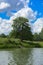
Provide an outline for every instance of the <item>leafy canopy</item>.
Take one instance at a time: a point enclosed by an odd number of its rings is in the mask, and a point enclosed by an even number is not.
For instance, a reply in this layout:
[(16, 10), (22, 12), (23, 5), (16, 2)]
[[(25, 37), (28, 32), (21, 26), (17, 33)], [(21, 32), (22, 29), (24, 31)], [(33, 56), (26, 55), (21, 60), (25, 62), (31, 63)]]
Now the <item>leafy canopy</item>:
[(28, 19), (27, 19), (23, 17), (18, 17), (13, 20), (13, 24), (12, 27), (13, 25), (13, 30), (16, 31), (16, 37), (20, 38), (22, 40), (29, 40), (27, 39), (32, 40), (33, 35), (32, 34), (30, 26), (28, 23), (29, 23)]

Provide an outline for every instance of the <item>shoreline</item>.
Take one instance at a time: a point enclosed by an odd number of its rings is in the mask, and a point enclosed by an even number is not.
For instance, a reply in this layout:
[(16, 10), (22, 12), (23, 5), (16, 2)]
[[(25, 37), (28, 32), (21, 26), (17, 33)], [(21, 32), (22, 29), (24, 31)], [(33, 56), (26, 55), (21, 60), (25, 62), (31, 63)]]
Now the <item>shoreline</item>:
[(21, 43), (20, 39), (8, 38), (0, 38), (0, 49), (2, 49), (6, 48), (4, 49), (9, 48), (43, 48), (43, 42), (39, 41), (40, 42), (36, 41), (26, 41), (26, 40), (22, 42)]

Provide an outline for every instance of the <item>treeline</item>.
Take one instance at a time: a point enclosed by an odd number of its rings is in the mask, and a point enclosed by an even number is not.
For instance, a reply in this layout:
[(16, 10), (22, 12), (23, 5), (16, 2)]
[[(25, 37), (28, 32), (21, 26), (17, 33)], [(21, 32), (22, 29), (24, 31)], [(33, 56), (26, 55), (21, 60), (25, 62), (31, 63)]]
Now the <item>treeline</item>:
[(34, 41), (43, 41), (43, 28), (42, 30), (39, 34), (35, 33), (33, 39), (34, 37)]
[(1, 34), (0, 35), (1, 38), (6, 38), (8, 36), (3, 33)]
[[(33, 41), (43, 41), (43, 28), (42, 30), (39, 34), (35, 33), (33, 36)], [(13, 30), (12, 30), (9, 35), (5, 35), (4, 33), (2, 34), (0, 34), (0, 37), (3, 38), (17, 38), (16, 33), (15, 31), (15, 34)]]

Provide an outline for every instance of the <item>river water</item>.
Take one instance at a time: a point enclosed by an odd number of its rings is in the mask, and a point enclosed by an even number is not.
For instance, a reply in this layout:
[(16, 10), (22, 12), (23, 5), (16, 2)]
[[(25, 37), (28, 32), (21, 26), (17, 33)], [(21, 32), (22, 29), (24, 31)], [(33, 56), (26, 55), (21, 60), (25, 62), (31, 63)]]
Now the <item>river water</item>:
[(6, 50), (0, 50), (0, 65), (43, 65), (43, 48), (21, 48), (23, 49), (18, 48), (20, 49), (16, 49)]

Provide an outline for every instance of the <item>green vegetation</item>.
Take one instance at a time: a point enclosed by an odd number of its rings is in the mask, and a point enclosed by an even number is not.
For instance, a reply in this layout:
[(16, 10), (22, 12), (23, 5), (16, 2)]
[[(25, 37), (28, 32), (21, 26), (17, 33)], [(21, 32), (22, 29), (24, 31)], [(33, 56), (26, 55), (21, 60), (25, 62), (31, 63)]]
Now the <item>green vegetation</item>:
[(20, 39), (9, 38), (11, 39), (5, 38), (0, 38), (0, 46), (1, 50), (3, 48), (24, 48), (22, 47), (26, 48), (24, 47), (29, 48), (36, 48), (43, 47), (43, 42), (34, 42), (23, 40), (23, 41), (22, 43)]
[[(27, 19), (23, 17), (16, 17), (18, 18), (14, 19), (12, 27), (13, 27), (13, 33), (16, 33), (14, 34), (16, 35), (12, 34), (12, 35), (16, 37), (14, 38), (18, 38), (22, 40), (20, 41), (27, 40), (31, 40), (32, 41), (33, 40), (33, 36), (31, 30), (28, 19)], [(11, 34), (11, 33), (10, 32), (10, 34)]]
[(39, 34), (35, 33), (34, 36), (34, 41), (43, 41), (43, 28), (42, 30)]
[[(22, 47), (31, 48), (40, 48), (38, 47), (42, 48), (41, 47), (43, 48), (43, 28), (42, 30), (39, 34), (35, 33), (34, 35), (32, 34), (30, 25), (29, 24), (28, 19), (27, 19), (23, 17), (19, 17), (13, 20), (13, 25), (12, 23), (13, 30), (8, 34), (10, 35), (0, 34), (0, 48), (24, 48)], [(42, 42), (39, 42), (40, 41)]]

